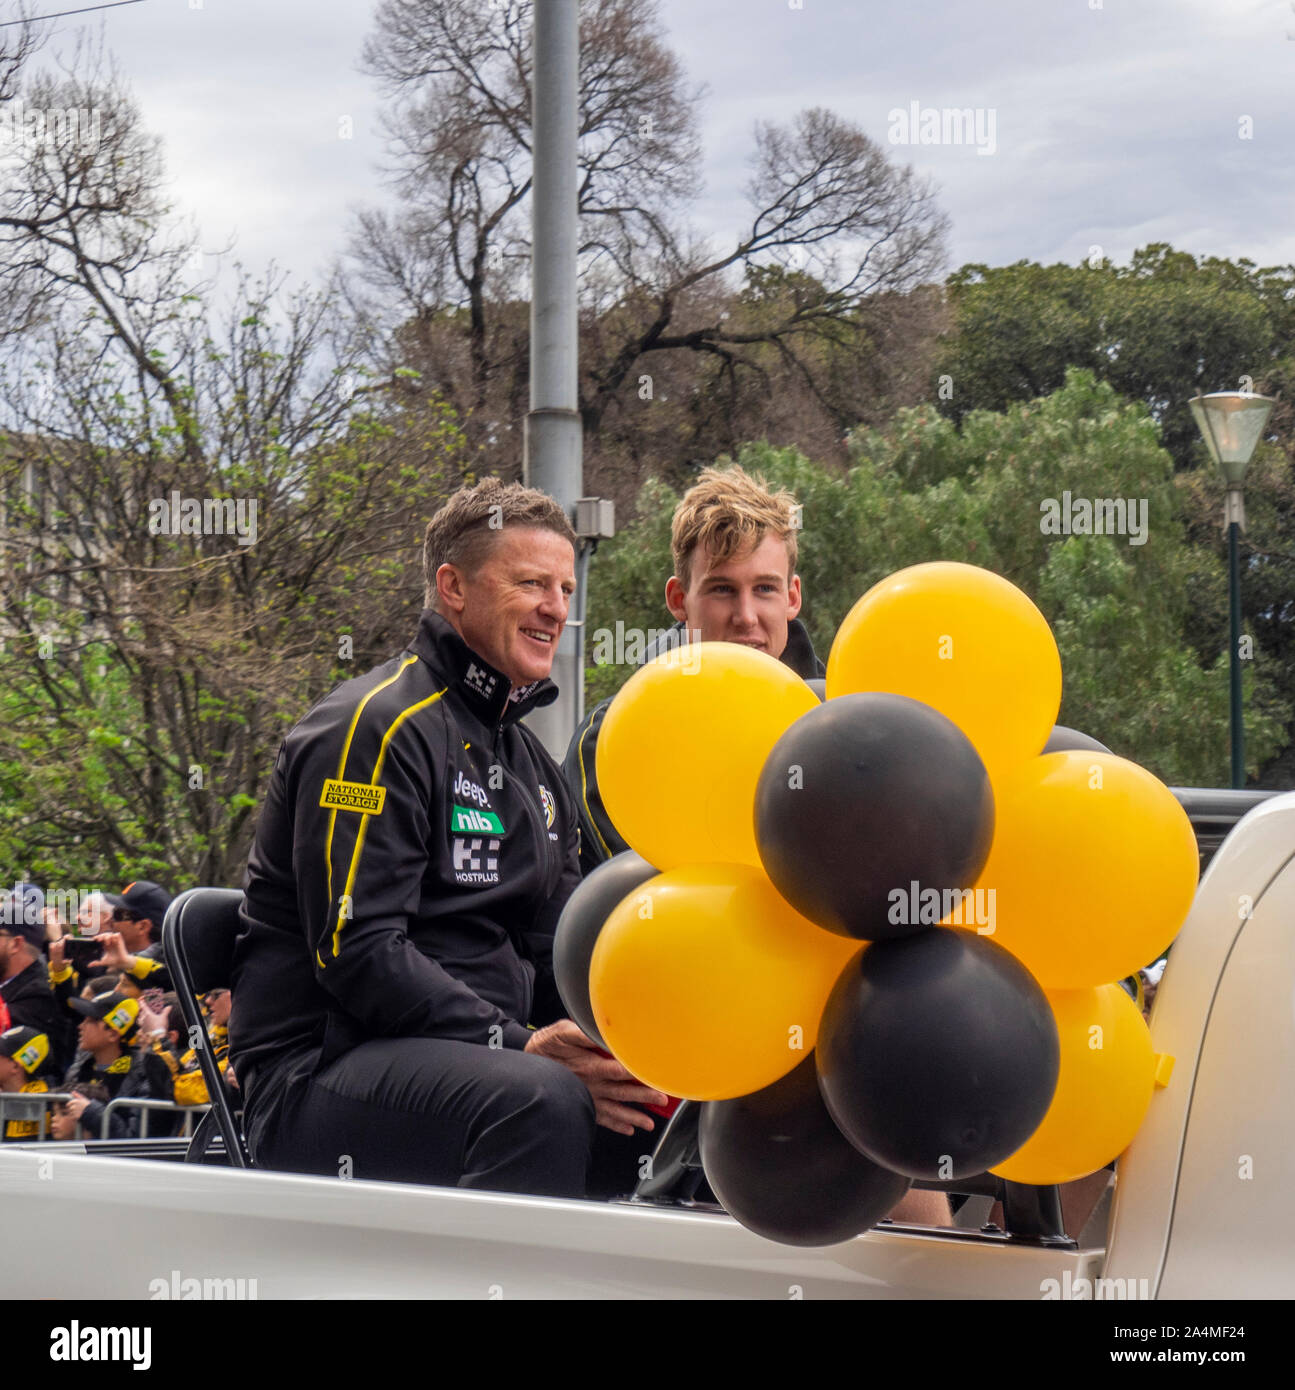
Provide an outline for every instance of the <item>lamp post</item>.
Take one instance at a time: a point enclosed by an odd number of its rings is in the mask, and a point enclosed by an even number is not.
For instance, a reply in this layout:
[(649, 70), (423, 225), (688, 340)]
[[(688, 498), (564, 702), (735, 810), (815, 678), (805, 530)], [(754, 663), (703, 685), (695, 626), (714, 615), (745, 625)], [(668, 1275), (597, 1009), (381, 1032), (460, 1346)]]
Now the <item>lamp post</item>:
[(1274, 399), (1249, 392), (1219, 392), (1196, 397), (1189, 402), (1194, 418), (1214, 462), (1221, 468), (1227, 487), (1224, 522), (1227, 529), (1229, 554), (1231, 775), (1233, 788), (1243, 788), (1245, 779), (1240, 653), (1241, 619), (1238, 540), (1245, 523), (1243, 488), (1245, 472), (1275, 403)]

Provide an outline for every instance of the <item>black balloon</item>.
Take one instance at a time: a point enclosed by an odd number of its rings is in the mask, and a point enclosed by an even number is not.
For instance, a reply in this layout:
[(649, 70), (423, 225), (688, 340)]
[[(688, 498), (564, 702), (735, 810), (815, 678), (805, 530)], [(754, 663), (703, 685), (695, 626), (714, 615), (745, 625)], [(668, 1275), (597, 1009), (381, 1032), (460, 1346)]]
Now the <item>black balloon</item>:
[(1090, 736), (1067, 726), (1055, 725), (1042, 751), (1042, 755), (1065, 751), (1088, 751), (1106, 753), (1113, 752), (1108, 747)]
[(820, 1023), (816, 1053), (820, 1087), (829, 1112), (844, 1135), (868, 1158), (914, 1179), (955, 1180), (985, 1171), (1020, 1149), (1043, 1120), (1055, 1092), (1061, 1055), (1054, 1015), (1038, 982), (1014, 956), (982, 935), (951, 928), (932, 928), (910, 938), (873, 944), (848, 964), (830, 997)]
[(633, 851), (624, 851), (598, 866), (575, 890), (563, 908), (555, 933), (553, 952), (553, 965), (556, 984), (569, 1015), (590, 1038), (610, 1052), (595, 1025), (589, 992), (589, 967), (598, 936), (609, 915), (622, 900), (659, 871)]
[(821, 1099), (812, 1055), (774, 1085), (744, 1097), (704, 1104), (700, 1124), (700, 1146), (706, 1177), (722, 1206), (746, 1228), (768, 1239), (798, 1246), (821, 1246), (851, 1239), (883, 1218), (911, 1186), (908, 1179), (871, 1162), (840, 1135)]
[(943, 912), (913, 920), (921, 892), (933, 890), (940, 900), (974, 883), (988, 855), (994, 828), (993, 796), (986, 770), (972, 744), (949, 719), (921, 702), (893, 694), (867, 693), (834, 697), (796, 720), (774, 747), (760, 775), (755, 802), (756, 832), (762, 862), (772, 882), (791, 905), (822, 928), (859, 939), (881, 940), (909, 934), (942, 918)]
[(826, 692), (826, 683), (824, 678), (810, 678), (805, 682), (814, 692), (821, 701), (826, 701), (827, 697)]

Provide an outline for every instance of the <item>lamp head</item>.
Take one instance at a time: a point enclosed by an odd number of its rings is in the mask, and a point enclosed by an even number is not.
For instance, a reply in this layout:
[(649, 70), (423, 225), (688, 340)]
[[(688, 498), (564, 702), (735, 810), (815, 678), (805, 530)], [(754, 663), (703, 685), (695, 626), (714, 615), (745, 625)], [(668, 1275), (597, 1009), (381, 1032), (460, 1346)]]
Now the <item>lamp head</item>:
[(1218, 392), (1196, 397), (1189, 402), (1192, 413), (1212, 458), (1221, 469), (1230, 488), (1241, 488), (1248, 465), (1275, 403), (1275, 399), (1248, 392)]

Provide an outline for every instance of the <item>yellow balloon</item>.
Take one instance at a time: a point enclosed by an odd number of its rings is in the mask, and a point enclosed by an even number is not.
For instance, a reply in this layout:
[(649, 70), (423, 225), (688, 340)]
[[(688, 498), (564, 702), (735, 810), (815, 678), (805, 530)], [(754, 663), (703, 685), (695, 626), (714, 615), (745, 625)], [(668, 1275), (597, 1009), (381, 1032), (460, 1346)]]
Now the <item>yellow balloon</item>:
[(820, 703), (808, 685), (780, 661), (754, 649), (726, 642), (707, 642), (674, 649), (640, 669), (620, 691), (607, 711), (597, 745), (597, 778), (604, 805), (618, 832), (641, 856), (662, 870), (697, 862), (761, 863), (754, 830), (754, 796), (760, 772), (775, 743), (792, 723)]
[(1004, 771), (1040, 753), (1055, 723), (1061, 696), (1061, 662), (1055, 640), (1042, 613), (1020, 589), (988, 570), (953, 562), (936, 562), (902, 569), (874, 586), (855, 604), (837, 632), (827, 664), (826, 689), (829, 698), (848, 693), (879, 691), (903, 695), (926, 703), (950, 719), (971, 740), (993, 780)]
[(743, 865), (719, 864), (676, 868), (646, 882), (615, 907), (599, 935), (590, 966), (590, 993), (595, 1022), (612, 1052), (637, 1078), (670, 1094), (697, 1100), (727, 1099), (751, 1093), (774, 1083), (807, 1057), (815, 1046), (820, 1016), (836, 979), (863, 944), (822, 930), (794, 911), (760, 872)]
[(1154, 1088), (1155, 1056), (1148, 1028), (1136, 1004), (1118, 984), (1107, 984), (1096, 988), (1048, 995), (1057, 1022), (1061, 1049), (1060, 1072), (1054, 1099), (1038, 1129), (1022, 1148), (989, 1171), (1009, 1181), (1043, 1185), (1073, 1181), (1104, 1168), (1128, 1147), (1145, 1117)]
[(1017, 956), (1048, 991), (1080, 989), (1122, 978), (1159, 958), (1185, 920), (1195, 893), (1200, 859), (1190, 821), (1169, 789), (1144, 768), (1114, 755), (1070, 750), (1033, 759), (995, 786), (995, 832), (989, 855), (976, 886), (988, 906), (993, 940)]

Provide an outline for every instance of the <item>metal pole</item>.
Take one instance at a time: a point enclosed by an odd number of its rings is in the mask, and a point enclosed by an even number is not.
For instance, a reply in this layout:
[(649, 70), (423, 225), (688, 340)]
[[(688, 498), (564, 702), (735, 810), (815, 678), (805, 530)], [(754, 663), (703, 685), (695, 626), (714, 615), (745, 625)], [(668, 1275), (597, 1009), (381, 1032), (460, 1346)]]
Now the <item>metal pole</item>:
[(1241, 612), (1238, 544), (1239, 526), (1236, 519), (1232, 519), (1228, 527), (1230, 610), (1230, 641), (1231, 651), (1230, 674), (1231, 768), (1232, 787), (1239, 790), (1245, 786), (1244, 740), (1240, 646), (1241, 628)]
[[(550, 494), (573, 518), (576, 500), (582, 495), (582, 427), (578, 409), (578, 330), (577, 307), (578, 200), (579, 0), (536, 0), (533, 9), (532, 121), (533, 129), (533, 231), (530, 365), (530, 407), (525, 426), (524, 476), (527, 484)], [(578, 690), (583, 677), (580, 636), (582, 629), (578, 622), (566, 629), (555, 656), (552, 675), (562, 694), (555, 703), (527, 719), (552, 754), (561, 759), (576, 728)]]

